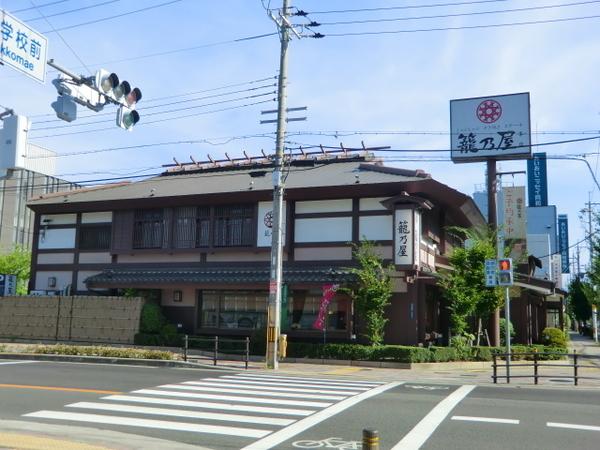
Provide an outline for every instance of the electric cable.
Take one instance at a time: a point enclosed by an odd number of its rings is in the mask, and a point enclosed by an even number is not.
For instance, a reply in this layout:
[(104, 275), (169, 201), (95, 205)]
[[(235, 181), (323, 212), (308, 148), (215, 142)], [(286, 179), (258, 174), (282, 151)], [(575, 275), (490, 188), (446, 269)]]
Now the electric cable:
[(370, 8), (354, 9), (338, 10), (320, 11), (311, 11), (306, 14), (333, 14), (331, 13), (340, 14), (345, 13), (366, 12), (413, 9), (430, 8), (440, 7), (457, 6), (467, 5), (484, 4), (505, 2), (509, 0), (477, 0), (475, 1), (467, 1), (443, 3), (419, 5), (408, 5)]
[(44, 16), (32, 18), (24, 20), (25, 23), (37, 21), (43, 19), (72, 13), (81, 11), (95, 8), (118, 2), (119, 0), (107, 0), (102, 2), (94, 4), (69, 10), (51, 14)]

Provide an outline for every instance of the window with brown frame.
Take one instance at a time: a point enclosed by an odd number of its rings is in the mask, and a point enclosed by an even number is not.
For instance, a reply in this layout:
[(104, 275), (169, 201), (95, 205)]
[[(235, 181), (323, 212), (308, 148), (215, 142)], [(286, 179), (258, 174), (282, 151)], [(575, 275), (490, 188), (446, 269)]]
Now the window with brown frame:
[(163, 244), (165, 227), (164, 213), (164, 209), (154, 209), (150, 210), (136, 210), (134, 218), (133, 243), (133, 248), (138, 249), (147, 249), (162, 248)]
[(85, 225), (80, 228), (79, 233), (79, 250), (109, 250), (111, 243), (111, 224), (103, 224), (101, 225)]
[(214, 208), (214, 229), (213, 246), (218, 247), (250, 246), (254, 245), (255, 227), (254, 209), (253, 205), (235, 205), (233, 206), (219, 206)]

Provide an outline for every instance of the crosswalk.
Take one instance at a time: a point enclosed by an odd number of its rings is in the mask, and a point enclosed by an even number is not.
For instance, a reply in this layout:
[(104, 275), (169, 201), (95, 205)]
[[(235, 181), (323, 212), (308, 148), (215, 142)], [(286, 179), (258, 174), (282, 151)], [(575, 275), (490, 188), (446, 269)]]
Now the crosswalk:
[(301, 422), (328, 415), (327, 410), (340, 409), (340, 405), (354, 403), (391, 387), (383, 383), (348, 380), (241, 373), (140, 389), (123, 394), (105, 396), (95, 401), (85, 401), (68, 404), (59, 410), (42, 410), (24, 414), (28, 418), (63, 422), (96, 424), (222, 435), (253, 439), (259, 439), (274, 435), (281, 435), (289, 427), (299, 428)]

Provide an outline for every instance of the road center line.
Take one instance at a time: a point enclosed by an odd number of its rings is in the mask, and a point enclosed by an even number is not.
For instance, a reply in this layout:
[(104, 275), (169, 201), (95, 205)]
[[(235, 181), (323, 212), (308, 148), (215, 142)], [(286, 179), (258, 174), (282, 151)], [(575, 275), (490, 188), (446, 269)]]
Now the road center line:
[(462, 421), (485, 422), (493, 423), (514, 424), (519, 424), (520, 422), (519, 420), (513, 419), (493, 418), (491, 417), (486, 417), (464, 416), (452, 416), (450, 420)]
[(253, 443), (243, 448), (242, 450), (268, 450), (289, 439), (301, 432), (337, 414), (362, 401), (386, 391), (404, 383), (405, 382), (393, 382), (383, 385), (381, 385), (370, 390), (344, 400), (318, 412), (287, 427)]
[(414, 450), (418, 449), (424, 444), (452, 410), (456, 406), (476, 387), (472, 385), (465, 385), (460, 387), (445, 398), (434, 407), (406, 436), (391, 449), (394, 450)]
[(600, 426), (581, 425), (577, 424), (558, 423), (552, 422), (547, 422), (547, 426), (550, 427), (562, 428), (573, 429), (583, 430), (590, 431), (600, 431)]
[(29, 385), (7, 384), (0, 384), (0, 388), (28, 389), (37, 390), (59, 391), (70, 392), (94, 393), (97, 394), (122, 394), (118, 391), (101, 390), (89, 389), (75, 388), (61, 387), (45, 386)]

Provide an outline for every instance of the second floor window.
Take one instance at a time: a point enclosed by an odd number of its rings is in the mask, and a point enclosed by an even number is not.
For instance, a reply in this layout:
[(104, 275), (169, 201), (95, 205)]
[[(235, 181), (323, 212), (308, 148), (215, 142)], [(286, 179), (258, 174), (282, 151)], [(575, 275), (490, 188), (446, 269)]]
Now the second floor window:
[(162, 248), (165, 229), (164, 216), (164, 209), (154, 209), (152, 210), (136, 210), (134, 220), (133, 248), (140, 249), (145, 249)]
[(107, 250), (110, 248), (111, 240), (111, 224), (106, 225), (101, 225), (81, 226), (79, 233), (79, 248), (82, 250)]
[(226, 206), (216, 207), (214, 213), (214, 234), (213, 245), (217, 247), (246, 246), (252, 246), (254, 239), (254, 209), (252, 205), (238, 205), (234, 206)]

